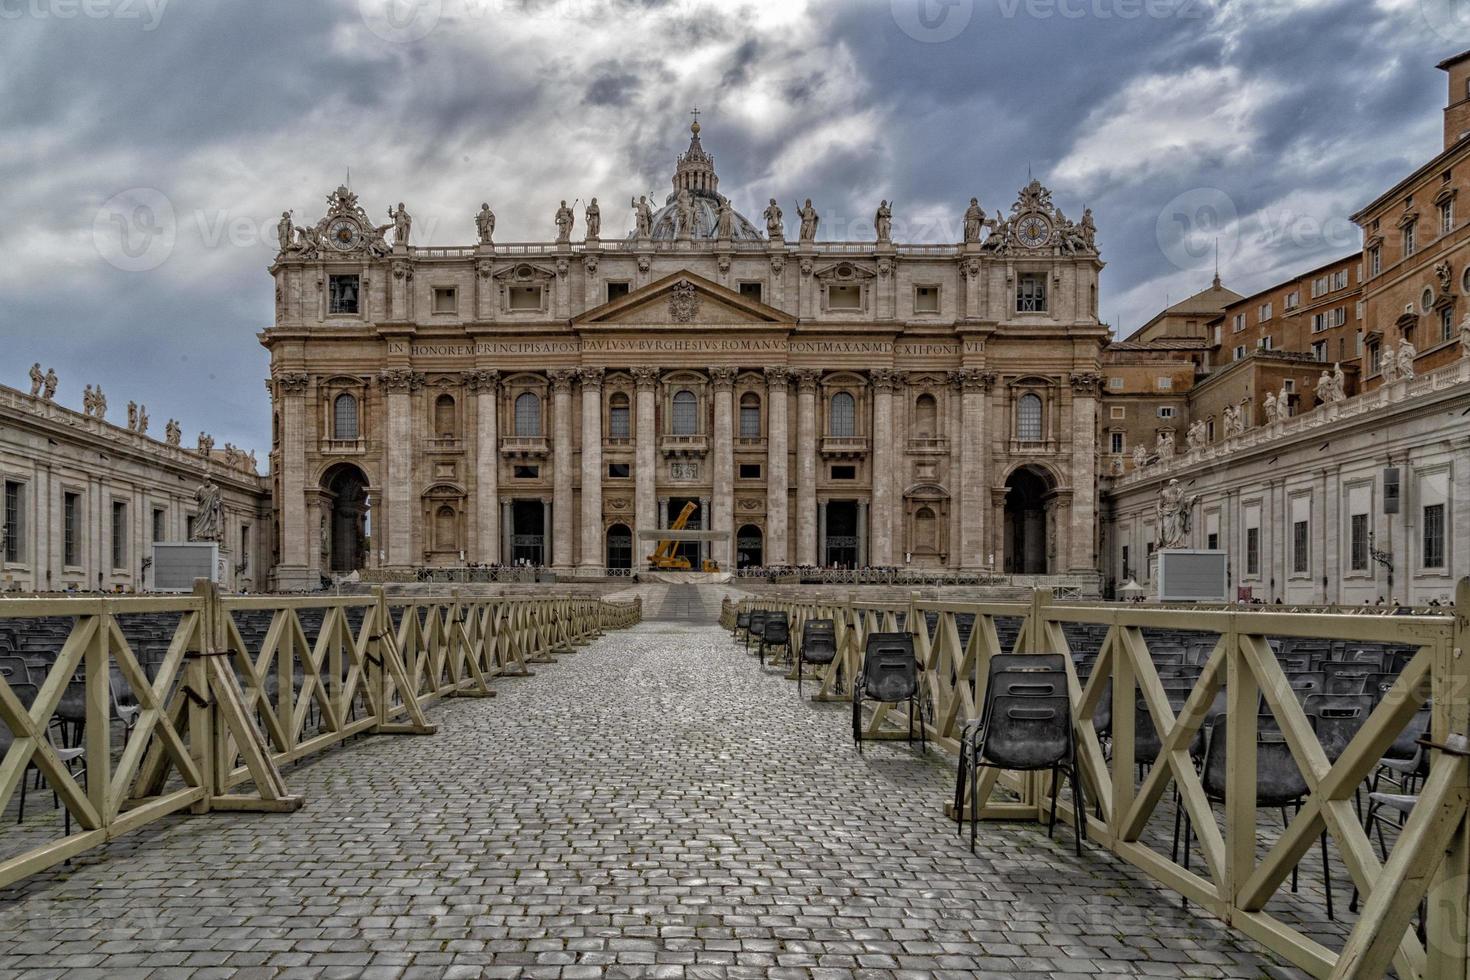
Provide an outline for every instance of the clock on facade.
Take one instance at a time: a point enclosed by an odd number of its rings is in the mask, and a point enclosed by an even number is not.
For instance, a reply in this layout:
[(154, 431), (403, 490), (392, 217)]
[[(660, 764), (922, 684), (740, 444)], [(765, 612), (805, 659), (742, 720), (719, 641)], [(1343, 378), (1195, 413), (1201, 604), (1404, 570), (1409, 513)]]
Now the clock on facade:
[(333, 247), (340, 251), (349, 251), (357, 247), (361, 238), (361, 231), (357, 223), (344, 217), (333, 220), (327, 230), (327, 239)]
[(1050, 241), (1051, 233), (1051, 227), (1048, 221), (1039, 215), (1031, 214), (1021, 218), (1017, 226), (1017, 238), (1022, 245), (1028, 248), (1038, 248)]

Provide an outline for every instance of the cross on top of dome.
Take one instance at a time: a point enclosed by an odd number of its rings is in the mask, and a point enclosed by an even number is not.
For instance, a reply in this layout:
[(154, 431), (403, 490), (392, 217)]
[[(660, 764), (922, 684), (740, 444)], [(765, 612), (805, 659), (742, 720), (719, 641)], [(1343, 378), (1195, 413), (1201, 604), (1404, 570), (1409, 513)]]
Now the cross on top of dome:
[(696, 116), (690, 127), (691, 138), (688, 150), (678, 158), (673, 183), (675, 195), (682, 189), (688, 189), (693, 195), (717, 197), (718, 178), (715, 172), (714, 158), (705, 152), (699, 138), (701, 127), (697, 117), (699, 111), (697, 107), (690, 113)]

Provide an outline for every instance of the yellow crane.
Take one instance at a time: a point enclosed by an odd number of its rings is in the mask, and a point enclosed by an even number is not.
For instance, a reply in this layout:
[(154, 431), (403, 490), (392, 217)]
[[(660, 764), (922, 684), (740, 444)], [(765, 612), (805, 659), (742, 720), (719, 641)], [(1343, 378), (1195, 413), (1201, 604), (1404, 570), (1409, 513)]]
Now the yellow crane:
[[(664, 571), (680, 570), (691, 570), (691, 565), (688, 559), (676, 554), (677, 541), (670, 539), (661, 539), (654, 553), (648, 557), (650, 569)], [(684, 530), (689, 520), (697, 510), (696, 502), (691, 501), (686, 504), (668, 530), (677, 531)], [(706, 572), (719, 572), (718, 563), (711, 560), (704, 560), (702, 570)]]

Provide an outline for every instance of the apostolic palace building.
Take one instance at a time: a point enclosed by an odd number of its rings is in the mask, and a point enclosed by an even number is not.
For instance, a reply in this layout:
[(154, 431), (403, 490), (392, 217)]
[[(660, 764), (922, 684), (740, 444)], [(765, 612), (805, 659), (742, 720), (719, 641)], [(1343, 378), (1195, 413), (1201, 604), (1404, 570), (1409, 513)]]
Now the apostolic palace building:
[(1020, 576), (1112, 596), (1131, 580), (1150, 588), (1156, 550), (1225, 551), (1230, 587), (1242, 598), (1311, 603), (1444, 599), (1470, 564), (1470, 203), (1470, 51), (1439, 63), (1448, 80), (1443, 149), (1355, 214), (1363, 247), (1246, 296), (1216, 280), (1121, 338), (1098, 319), (1099, 235), (1089, 210), (1071, 221), (1037, 180), (998, 212), (956, 201), (956, 244), (894, 242), (889, 202), (877, 202), (868, 241), (827, 241), (810, 199), (786, 213), (773, 201), (748, 218), (724, 195), (697, 122), (664, 201), (611, 205), (607, 231), (597, 199), (547, 209), (547, 241), (499, 241), (490, 204), (465, 204), (466, 246), (413, 245), (410, 211), (399, 202), (378, 227), (350, 188), (340, 187), (304, 225), (282, 214), (273, 276), (275, 321), (259, 335), (270, 356), (271, 449), (267, 476), (235, 447), (184, 446), (179, 423), (169, 419), (162, 442), (149, 434), (146, 406), (129, 405), (126, 427), (107, 420), (106, 396), (89, 384), (80, 413), (59, 405), (55, 373), (31, 368), (31, 392), (0, 386), (0, 590), (145, 589), (149, 543), (194, 536), (198, 501), (220, 501), (208, 524), (239, 587), (307, 590), (341, 574), (391, 580), (434, 567), (533, 565), (588, 578), (637, 570), (689, 503), (694, 513), (678, 546), (694, 568), (873, 567), (952, 573), (970, 584)]
[(692, 500), (695, 525), (717, 533), (687, 546), (721, 565), (900, 565), (1096, 575), (1097, 537), (1094, 424), (1106, 330), (1097, 321), (1098, 260), (1090, 214), (1074, 225), (1037, 181), (1024, 188), (1008, 213), (988, 218), (972, 201), (961, 245), (913, 245), (890, 241), (886, 203), (875, 216), (876, 241), (822, 242), (810, 201), (793, 214), (791, 236), (774, 200), (758, 225), (732, 209), (695, 124), (663, 208), (634, 201), (634, 226), (604, 237), (595, 197), (576, 235), (571, 208), (558, 209), (553, 241), (495, 242), (489, 208), (476, 217), (478, 245), (414, 247), (401, 204), (394, 225), (375, 230), (353, 193), (341, 187), (314, 229), (283, 226), (275, 276), (276, 322), (260, 338), (270, 351), (275, 440), (271, 458), (279, 531), (278, 584), (290, 588), (317, 582), (322, 570), (527, 561), (569, 571), (637, 567), (654, 543), (643, 533), (667, 526)]

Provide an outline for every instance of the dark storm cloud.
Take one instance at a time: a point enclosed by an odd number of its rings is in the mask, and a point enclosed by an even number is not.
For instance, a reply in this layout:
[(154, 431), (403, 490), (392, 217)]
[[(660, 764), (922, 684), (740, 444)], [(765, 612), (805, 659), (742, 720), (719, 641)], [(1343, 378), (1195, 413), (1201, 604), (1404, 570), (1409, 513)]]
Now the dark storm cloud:
[[(549, 238), (555, 201), (602, 195), (605, 234), (627, 225), (626, 196), (652, 192), (661, 203), (696, 104), (726, 193), (755, 218), (768, 198), (818, 201), (825, 235), (862, 237), (879, 197), (896, 201), (895, 226), (925, 240), (949, 239), (970, 195), (992, 212), (1008, 207), (1030, 172), (1050, 184), (1068, 215), (1093, 207), (1105, 256), (1102, 311), (1122, 331), (1209, 280), (1208, 259), (1183, 262), (1170, 208), (1204, 193), (1222, 195), (1238, 219), (1221, 233), (1225, 282), (1243, 293), (1358, 246), (1347, 216), (1436, 152), (1444, 83), (1432, 63), (1470, 43), (1433, 33), (1414, 0), (1145, 1), (1159, 16), (1125, 16), (1140, 0), (887, 0), (810, 4), (795, 0), (438, 0), (428, 32), (363, 13), (382, 0), (171, 0), (155, 24), (104, 17), (61, 18), (42, 12), (0, 21), (0, 212), (10, 260), (0, 271), (0, 337), (10, 353), (1, 382), (20, 385), (32, 359), (57, 366), (64, 403), (77, 404), (82, 384), (102, 382), (115, 405), (146, 401), (152, 414), (264, 452), (268, 429), (262, 380), (269, 367), (255, 336), (272, 318), (273, 221), (287, 207), (305, 224), (346, 174), (378, 221), (391, 201), (411, 201), (420, 242), (465, 243), (480, 199), (494, 201), (504, 240)], [(110, 264), (94, 218), (113, 195), (144, 188), (171, 207), (178, 242), (156, 267), (132, 273)]]

